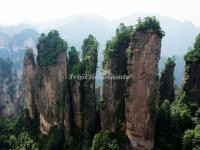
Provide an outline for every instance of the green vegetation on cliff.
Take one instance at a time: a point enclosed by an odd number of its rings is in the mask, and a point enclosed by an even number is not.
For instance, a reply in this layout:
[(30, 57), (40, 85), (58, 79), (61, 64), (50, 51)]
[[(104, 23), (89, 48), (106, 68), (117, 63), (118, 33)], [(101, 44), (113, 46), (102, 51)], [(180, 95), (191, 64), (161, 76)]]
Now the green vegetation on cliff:
[(171, 108), (171, 128), (172, 136), (171, 138), (173, 147), (176, 149), (180, 149), (178, 148), (182, 147), (182, 138), (185, 130), (188, 129), (193, 128), (193, 125), (192, 118), (190, 110), (186, 104), (181, 100), (176, 100), (172, 103)]
[(37, 140), (38, 134), (38, 120), (33, 120), (29, 118), (28, 111), (25, 110), (20, 113), (19, 117), (15, 118), (0, 118), (0, 141), (1, 149), (4, 150), (28, 150), (39, 150), (39, 145)]
[(175, 84), (174, 79), (174, 70), (176, 63), (175, 64), (175, 59), (173, 58), (168, 58), (166, 63), (165, 65), (165, 69), (161, 72), (160, 83), (160, 89), (159, 87), (160, 93), (160, 103), (161, 103), (166, 99), (168, 99), (171, 103), (175, 98), (175, 87), (174, 82)]
[(156, 125), (155, 130), (155, 145), (156, 149), (165, 150), (169, 150), (171, 148), (170, 141), (171, 137), (170, 120), (171, 122), (170, 113), (170, 102), (167, 100), (165, 100), (162, 104), (158, 110), (157, 115)]
[(0, 77), (6, 78), (9, 77), (10, 73), (11, 75), (12, 69), (13, 63), (12, 63), (10, 59), (3, 60), (5, 59), (0, 58)]
[(183, 90), (185, 93), (185, 101), (189, 106), (192, 110), (193, 114), (200, 105), (200, 78), (199, 80), (200, 72), (200, 37), (200, 33), (197, 37), (193, 47), (185, 56), (185, 58), (184, 58), (186, 63), (185, 67), (185, 71), (183, 85)]
[(158, 19), (154, 16), (152, 17), (147, 17), (142, 20), (140, 18), (138, 19), (138, 23), (135, 27), (136, 30), (141, 30), (139, 31), (147, 30), (151, 29), (157, 33), (159, 37), (160, 35), (161, 39), (165, 34), (165, 33), (162, 29), (160, 25), (160, 23)]
[[(85, 79), (81, 81), (82, 99), (83, 104), (82, 106), (83, 110), (84, 130), (84, 146), (86, 149), (90, 147), (92, 142), (92, 140), (96, 131), (96, 104), (95, 85), (95, 79), (93, 78), (91, 79)], [(93, 35), (89, 35), (86, 39), (84, 39), (82, 47), (82, 53), (83, 69), (83, 73), (87, 75), (91, 75), (94, 77), (96, 74), (97, 65), (98, 51), (98, 45), (99, 45), (96, 39)]]
[(25, 52), (25, 56), (29, 58), (32, 62), (34, 65), (35, 63), (33, 50), (31, 48), (27, 48)]
[(85, 40), (84, 38), (83, 44), (81, 48), (82, 50), (82, 54), (83, 64), (85, 72), (90, 74), (94, 74), (96, 73), (97, 65), (98, 49), (99, 45), (96, 39), (93, 35), (90, 34)]
[(195, 62), (193, 63), (198, 62), (200, 62), (200, 34), (196, 37), (196, 41), (192, 50), (191, 48), (190, 51), (186, 54), (184, 58), (187, 64), (188, 63), (192, 62), (190, 63)]
[(134, 29), (133, 31), (133, 26), (125, 26), (122, 22), (119, 27), (116, 30), (116, 32), (114, 38), (113, 36), (111, 40), (107, 41), (105, 50), (104, 51), (104, 56), (103, 67), (105, 67), (106, 62), (112, 57), (116, 55), (114, 54), (120, 53), (117, 51), (119, 51), (121, 47), (128, 47), (129, 44), (131, 39), (131, 34), (132, 36)]
[[(177, 95), (176, 99), (170, 106), (170, 118), (169, 117), (169, 113), (165, 113), (169, 111), (169, 102), (168, 105), (165, 100), (160, 107), (158, 112), (156, 126), (156, 139), (155, 143), (156, 147), (156, 150), (175, 149), (192, 150), (196, 150), (200, 149), (199, 145), (200, 143), (200, 132), (199, 128), (200, 118), (200, 109), (199, 96), (200, 86), (199, 82), (200, 54), (200, 34), (196, 37), (196, 41), (192, 49), (185, 55), (185, 59), (186, 63), (185, 70), (184, 83), (181, 92)], [(174, 65), (174, 63), (172, 60), (168, 60), (167, 64)], [(163, 90), (162, 95), (163, 97), (163, 93), (166, 94), (166, 91)], [(167, 104), (167, 108), (162, 107)], [(167, 111), (159, 111), (163, 109), (163, 108)], [(169, 120), (171, 121), (169, 125)], [(166, 114), (168, 114), (167, 116), (166, 118)]]
[(50, 64), (55, 64), (57, 59), (56, 59), (59, 55), (60, 53), (65, 52), (67, 51), (68, 47), (67, 42), (62, 39), (59, 34), (58, 31), (54, 30), (51, 30), (46, 36), (43, 32), (39, 38), (39, 41), (37, 45), (38, 52), (38, 56), (37, 59), (38, 65), (45, 66), (52, 65)]
[(94, 138), (93, 141), (92, 147), (91, 150), (120, 150), (124, 149), (127, 144), (128, 146), (129, 141), (127, 136), (126, 135), (122, 133), (118, 133), (106, 132), (100, 131), (102, 132), (97, 133)]
[(183, 150), (199, 150), (200, 148), (200, 124), (199, 124), (192, 130), (190, 129), (186, 130), (183, 138)]
[(71, 48), (70, 46), (70, 49), (68, 53), (68, 69), (70, 74), (76, 75), (80, 75), (82, 66), (79, 56), (79, 53), (73, 45)]
[(192, 122), (192, 118), (191, 113), (189, 108), (182, 100), (182, 98), (175, 100), (170, 106), (170, 104), (168, 100), (165, 100), (160, 107), (157, 114), (156, 128), (155, 137), (155, 149), (158, 150), (178, 149), (180, 149), (182, 148), (183, 138), (185, 130), (190, 129), (192, 129), (194, 127), (194, 123)]

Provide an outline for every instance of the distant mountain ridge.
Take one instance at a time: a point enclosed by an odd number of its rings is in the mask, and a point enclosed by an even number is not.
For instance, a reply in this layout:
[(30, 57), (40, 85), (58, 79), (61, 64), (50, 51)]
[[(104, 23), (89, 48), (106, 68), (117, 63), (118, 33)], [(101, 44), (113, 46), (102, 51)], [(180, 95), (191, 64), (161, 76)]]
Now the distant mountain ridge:
[(163, 56), (162, 58), (171, 56), (176, 55), (177, 62), (177, 66), (175, 70), (177, 81), (180, 85), (182, 79), (184, 64), (183, 58), (184, 54), (188, 51), (188, 48), (192, 46), (198, 33), (200, 33), (200, 27), (197, 27), (190, 22), (187, 21), (183, 22), (166, 16), (162, 16), (158, 14), (153, 14), (137, 13), (118, 19), (112, 20), (108, 20), (100, 16), (92, 15), (94, 16), (71, 16), (63, 19), (50, 21), (38, 24), (33, 25), (23, 24), (16, 26), (0, 27), (0, 32), (3, 32), (4, 34), (13, 35), (20, 32), (24, 29), (29, 28), (37, 31), (38, 32), (46, 32), (52, 29), (58, 30), (62, 37), (67, 41), (70, 46), (75, 45), (79, 51), (83, 40), (88, 34), (92, 34), (96, 37), (100, 44), (99, 55), (99, 68), (101, 68), (101, 64), (103, 57), (103, 51), (107, 40), (111, 39), (115, 32), (115, 30), (120, 23), (124, 23), (126, 25), (132, 25), (136, 24), (137, 20), (139, 17), (143, 18), (147, 16), (156, 16), (160, 21), (162, 27), (166, 34), (164, 38), (163, 38), (161, 55)]

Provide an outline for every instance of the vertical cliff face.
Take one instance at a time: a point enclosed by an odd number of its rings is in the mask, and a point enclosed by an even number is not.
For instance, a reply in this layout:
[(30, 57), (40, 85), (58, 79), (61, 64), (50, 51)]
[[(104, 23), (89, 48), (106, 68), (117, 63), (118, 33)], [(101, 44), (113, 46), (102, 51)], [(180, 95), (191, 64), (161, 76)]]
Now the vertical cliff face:
[(13, 69), (13, 65), (11, 61), (9, 60), (4, 60), (0, 58), (0, 115), (3, 116), (8, 116), (17, 115), (19, 111), (19, 101), (21, 97), (21, 92), (19, 88), (20, 85), (15, 73), (14, 73)]
[(38, 52), (37, 61), (36, 65), (34, 61), (33, 55), (28, 52), (25, 56), (24, 63), (24, 71), (23, 80), (26, 102), (26, 106), (29, 111), (30, 117), (33, 117), (36, 110), (40, 121), (40, 130), (42, 134), (48, 134), (53, 127), (64, 128), (67, 136), (69, 133), (70, 122), (69, 119), (69, 109), (68, 94), (66, 89), (67, 69), (67, 56), (66, 52), (67, 48), (67, 43), (61, 39), (57, 31), (50, 31), (47, 35), (43, 34), (40, 36), (39, 41), (37, 46)]
[(186, 63), (184, 76), (183, 87), (183, 91), (185, 92), (187, 99), (187, 103), (190, 104), (196, 103), (196, 104), (200, 105), (200, 70), (199, 72), (200, 66), (200, 34), (199, 34), (196, 39), (196, 42), (195, 42), (192, 50), (185, 55), (185, 61)]
[(126, 112), (126, 133), (130, 141), (131, 149), (145, 150), (149, 149), (153, 149), (154, 145), (154, 127), (156, 103), (159, 95), (158, 88), (157, 74), (158, 72), (158, 62), (160, 58), (161, 42), (161, 37), (154, 30), (150, 29), (145, 29), (139, 30), (139, 29), (135, 31), (130, 44), (130, 49), (132, 56), (128, 60), (128, 73), (129, 77), (128, 84), (128, 97), (125, 104)]
[[(109, 66), (106, 70), (105, 72), (103, 84), (103, 100), (101, 103), (101, 126), (103, 130), (113, 131), (121, 130), (124, 126), (124, 120), (125, 118), (124, 109), (125, 95), (124, 97), (125, 91), (125, 79), (113, 79), (108, 77), (112, 77), (121, 75), (126, 74), (126, 72), (122, 72), (122, 74), (120, 72), (121, 64), (126, 64), (125, 50), (127, 49), (123, 48), (122, 48), (118, 54), (120, 54), (114, 58), (110, 59), (107, 65)], [(126, 69), (126, 65), (121, 68)]]
[(104, 71), (103, 92), (103, 99), (101, 103), (101, 126), (103, 130), (107, 130), (109, 131), (116, 132), (114, 131), (124, 130), (125, 124), (125, 100), (126, 84), (125, 86), (126, 79), (124, 78), (120, 79), (120, 75), (122, 78), (122, 76), (127, 75), (127, 64), (126, 49), (128, 48), (130, 40), (130, 34), (133, 32), (131, 27), (127, 27), (122, 24), (119, 27), (116, 32), (116, 36), (110, 41), (107, 42), (106, 48), (104, 54)]
[(81, 81), (82, 96), (83, 106), (83, 112), (84, 132), (84, 141), (87, 148), (90, 144), (91, 146), (91, 140), (93, 139), (96, 129), (96, 114), (97, 116), (96, 108), (96, 104), (95, 85), (95, 78), (97, 65), (98, 51), (98, 43), (95, 37), (91, 35), (89, 35), (83, 42), (82, 48), (83, 52), (83, 74), (86, 78), (85, 79)]
[[(63, 118), (65, 126), (69, 126), (69, 124), (68, 117), (64, 119), (63, 117), (64, 113), (65, 99), (63, 91), (67, 73), (67, 61), (66, 54), (64, 51), (62, 54), (61, 52), (57, 58), (57, 62), (54, 64), (46, 66), (42, 66), (38, 65), (36, 78), (37, 82), (36, 89), (36, 106), (40, 116), (40, 129), (43, 134), (47, 134), (49, 130), (53, 127), (57, 126), (60, 127), (63, 123)], [(69, 110), (67, 108), (66, 112), (67, 114)]]
[(79, 54), (79, 53), (74, 46), (72, 46), (69, 51), (68, 54), (68, 65), (69, 83), (69, 95), (71, 106), (71, 119), (73, 128), (72, 131), (75, 137), (79, 138), (82, 137), (82, 131), (83, 127), (82, 116), (81, 105), (82, 107), (81, 96), (81, 84), (80, 80), (76, 79), (75, 77), (80, 75), (81, 73), (82, 65), (80, 61)]
[(167, 99), (168, 100), (171, 102), (175, 99), (175, 91), (174, 82), (175, 84), (174, 79), (174, 69), (176, 64), (175, 63), (173, 59), (169, 58), (168, 59), (165, 65), (165, 69), (162, 71), (160, 81), (160, 101), (161, 103), (165, 100)]
[(74, 128), (75, 135), (78, 135), (80, 137), (82, 133), (81, 134), (82, 127), (83, 129), (82, 119), (81, 104), (82, 104), (81, 101), (81, 91), (80, 82), (79, 80), (75, 80), (71, 82), (70, 86), (70, 90), (71, 98), (70, 96), (71, 101), (72, 111), (73, 128)]
[(29, 115), (33, 120), (35, 116), (37, 112), (36, 113), (35, 98), (35, 83), (36, 77), (35, 79), (36, 69), (36, 64), (35, 62), (33, 53), (31, 49), (28, 49), (26, 52), (24, 59), (23, 75), (22, 80), (23, 78), (23, 85), (24, 93), (25, 107), (28, 111), (29, 113)]
[(200, 70), (200, 62), (192, 63), (186, 62), (186, 69), (184, 75), (183, 90), (186, 92), (187, 96), (190, 100), (188, 101), (193, 102), (200, 104), (200, 93), (199, 95), (200, 91), (200, 72), (196, 70)]

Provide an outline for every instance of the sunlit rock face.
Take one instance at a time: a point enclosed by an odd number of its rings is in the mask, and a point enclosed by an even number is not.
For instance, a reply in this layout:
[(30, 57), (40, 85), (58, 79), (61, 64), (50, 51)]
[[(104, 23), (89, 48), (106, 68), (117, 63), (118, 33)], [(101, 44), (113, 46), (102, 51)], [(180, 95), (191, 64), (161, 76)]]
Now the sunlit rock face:
[(55, 64), (53, 64), (46, 66), (37, 65), (36, 82), (36, 98), (35, 96), (36, 107), (40, 117), (40, 129), (43, 134), (47, 134), (52, 127), (60, 127), (64, 124), (66, 130), (70, 129), (69, 128), (69, 106), (67, 100), (65, 91), (65, 87), (67, 75), (67, 63), (66, 52), (61, 52), (63, 53), (60, 53)]
[(37, 112), (36, 113), (35, 98), (35, 83), (36, 77), (35, 79), (36, 71), (36, 66), (33, 54), (32, 53), (30, 54), (25, 56), (24, 59), (23, 75), (22, 79), (23, 79), (24, 98), (25, 102), (25, 107), (28, 111), (29, 112), (29, 116), (33, 119), (35, 116)]
[(128, 72), (129, 78), (127, 87), (128, 95), (125, 103), (126, 121), (126, 133), (130, 141), (130, 145), (131, 149), (144, 150), (153, 149), (154, 145), (154, 125), (155, 119), (156, 103), (159, 98), (157, 72), (158, 74), (158, 63), (160, 58), (161, 44), (161, 38), (152, 30), (135, 31), (130, 44), (130, 48), (132, 52), (132, 56), (128, 60)]

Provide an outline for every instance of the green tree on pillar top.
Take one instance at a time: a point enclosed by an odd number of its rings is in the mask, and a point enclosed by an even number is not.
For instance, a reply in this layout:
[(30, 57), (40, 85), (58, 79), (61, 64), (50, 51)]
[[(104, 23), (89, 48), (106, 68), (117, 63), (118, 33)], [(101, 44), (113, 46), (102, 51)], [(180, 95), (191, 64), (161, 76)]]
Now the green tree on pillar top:
[(79, 53), (73, 45), (71, 48), (70, 46), (70, 49), (68, 53), (68, 68), (69, 74), (78, 75), (80, 75), (82, 66), (79, 56)]
[(97, 65), (98, 49), (99, 44), (98, 43), (96, 39), (93, 35), (90, 34), (86, 39), (84, 39), (82, 47), (81, 46), (82, 50), (83, 64), (85, 73), (91, 74), (95, 74), (96, 73)]
[(38, 56), (37, 59), (38, 65), (43, 66), (47, 66), (53, 64), (55, 64), (57, 59), (56, 58), (58, 57), (60, 53), (65, 52), (67, 51), (68, 47), (67, 42), (62, 39), (59, 34), (58, 31), (54, 30), (51, 30), (46, 36), (43, 32), (39, 38), (39, 41), (37, 45), (38, 52)]
[[(81, 82), (82, 88), (82, 94), (83, 108), (84, 136), (84, 147), (87, 149), (91, 146), (92, 142), (92, 140), (96, 131), (96, 122), (97, 118), (96, 105), (95, 85), (95, 79), (86, 79)], [(95, 76), (97, 67), (98, 49), (98, 45), (99, 45), (96, 39), (93, 35), (89, 35), (86, 39), (84, 39), (82, 47), (83, 71), (84, 74)]]

